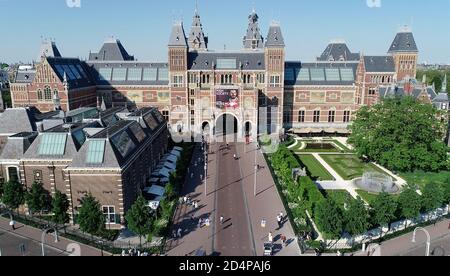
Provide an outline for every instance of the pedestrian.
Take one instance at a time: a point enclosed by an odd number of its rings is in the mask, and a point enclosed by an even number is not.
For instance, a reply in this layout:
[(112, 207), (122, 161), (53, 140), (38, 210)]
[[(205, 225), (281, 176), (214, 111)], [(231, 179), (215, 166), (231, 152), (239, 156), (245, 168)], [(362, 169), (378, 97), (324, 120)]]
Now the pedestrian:
[(198, 201), (195, 201), (194, 205), (194, 209), (198, 209)]
[(183, 229), (179, 228), (177, 234), (178, 234), (178, 238), (182, 238), (182, 230)]
[(281, 239), (282, 243), (282, 244), (285, 248), (286, 246), (287, 239), (286, 236), (282, 235), (280, 239)]
[(273, 243), (273, 236), (272, 232), (269, 232), (268, 238), (269, 242), (269, 243)]
[(285, 217), (283, 212), (280, 212), (281, 221), (285, 221), (284, 220)]
[(224, 218), (222, 215), (220, 218), (220, 223), (222, 226), (224, 222)]
[(203, 220), (201, 217), (198, 222), (198, 228), (202, 228)]
[(203, 179), (203, 175), (201, 173), (200, 178), (202, 181)]
[(11, 220), (10, 223), (10, 225), (13, 231), (17, 230), (16, 229), (15, 225), (15, 221), (13, 220)]
[(183, 203), (186, 204), (188, 199), (187, 196), (184, 196), (183, 199)]
[(281, 229), (282, 227), (282, 220), (280, 216), (281, 215), (277, 215), (277, 217), (278, 229)]
[(208, 217), (205, 221), (205, 226), (208, 227), (210, 226), (210, 221)]
[(194, 173), (191, 173), (191, 179), (193, 179), (194, 175)]
[(177, 235), (176, 230), (173, 230), (172, 233), (173, 238), (176, 239), (177, 237)]

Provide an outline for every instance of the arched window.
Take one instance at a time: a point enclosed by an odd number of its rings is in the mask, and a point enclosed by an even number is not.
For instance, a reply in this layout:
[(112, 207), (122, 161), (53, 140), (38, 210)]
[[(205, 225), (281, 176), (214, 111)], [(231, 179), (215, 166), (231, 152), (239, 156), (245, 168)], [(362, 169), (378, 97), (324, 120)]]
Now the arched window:
[(58, 89), (54, 89), (53, 94), (54, 96), (58, 96), (59, 94), (59, 93)]
[(52, 92), (50, 87), (48, 86), (47, 85), (44, 89), (44, 93), (45, 101), (51, 101), (52, 99)]
[(38, 89), (37, 92), (38, 101), (42, 101), (43, 99), (43, 93), (41, 89)]

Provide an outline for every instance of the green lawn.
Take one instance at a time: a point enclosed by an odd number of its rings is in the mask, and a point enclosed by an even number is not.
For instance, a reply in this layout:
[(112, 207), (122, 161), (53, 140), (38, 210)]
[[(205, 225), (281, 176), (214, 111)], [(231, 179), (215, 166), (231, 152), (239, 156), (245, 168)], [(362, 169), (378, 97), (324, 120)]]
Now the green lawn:
[[(308, 148), (308, 145), (320, 144), (320, 143), (312, 141), (307, 142), (303, 141), (299, 142), (295, 147), (290, 150), (294, 152), (295, 153), (337, 153), (341, 151), (333, 145), (332, 144), (332, 141), (328, 142), (328, 141), (323, 144), (326, 144), (324, 149), (319, 147), (315, 149), (311, 148)], [(307, 144), (307, 148), (303, 149), (300, 149), (303, 144), (302, 142), (304, 142)], [(329, 148), (329, 144), (333, 146), (331, 147), (333, 148)]]
[(343, 190), (326, 190), (325, 192), (324, 190), (325, 197), (333, 199), (339, 206), (340, 208), (344, 209), (345, 203), (347, 203), (347, 204), (352, 200), (354, 199), (347, 191)]
[[(378, 194), (374, 193), (372, 193), (362, 190), (356, 190), (356, 191), (360, 197), (370, 205), (372, 205), (372, 202), (377, 198)], [(398, 194), (394, 194), (390, 196), (396, 200), (400, 197), (399, 196)]]
[(359, 177), (362, 177), (364, 173), (369, 171), (373, 171), (385, 174), (383, 171), (373, 164), (369, 163), (365, 163), (360, 160), (356, 155), (320, 155), (344, 180), (352, 180)]
[(326, 170), (314, 156), (310, 155), (299, 155), (299, 158), (301, 161), (307, 168), (313, 178), (317, 178), (317, 179), (325, 181), (330, 180), (335, 180), (331, 174)]
[(407, 183), (412, 184), (418, 185), (421, 189), (422, 188), (427, 184), (432, 182), (436, 182), (441, 184), (445, 183), (449, 178), (450, 180), (450, 171), (446, 171), (438, 173), (428, 172), (423, 172), (417, 171), (419, 172), (409, 173), (404, 173), (400, 174), (401, 177), (407, 181)]
[(350, 153), (354, 151), (351, 150), (346, 146), (340, 142), (336, 140), (332, 140), (335, 144), (342, 148), (345, 152), (349, 152)]

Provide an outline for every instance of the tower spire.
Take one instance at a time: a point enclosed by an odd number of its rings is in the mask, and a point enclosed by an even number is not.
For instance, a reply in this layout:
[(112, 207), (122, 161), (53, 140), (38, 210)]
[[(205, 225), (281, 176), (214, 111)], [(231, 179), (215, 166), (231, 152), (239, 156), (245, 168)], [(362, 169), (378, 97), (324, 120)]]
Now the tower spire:
[(245, 49), (262, 49), (264, 46), (264, 40), (260, 32), (259, 24), (258, 22), (259, 18), (256, 12), (255, 8), (253, 8), (252, 13), (249, 15), (248, 20), (249, 20), (247, 32), (243, 39), (243, 44)]
[(192, 24), (191, 29), (189, 33), (188, 43), (190, 50), (199, 51), (206, 51), (208, 48), (208, 37), (204, 34), (202, 25), (201, 20), (198, 9), (198, 0), (196, 0), (195, 14), (194, 15)]

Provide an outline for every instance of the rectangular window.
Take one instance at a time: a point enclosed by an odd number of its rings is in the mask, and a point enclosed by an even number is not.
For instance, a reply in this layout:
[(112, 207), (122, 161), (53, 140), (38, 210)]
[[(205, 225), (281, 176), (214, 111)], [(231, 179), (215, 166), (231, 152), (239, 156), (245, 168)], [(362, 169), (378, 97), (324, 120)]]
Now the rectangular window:
[(158, 98), (158, 102), (169, 102), (170, 100), (170, 92), (158, 92), (157, 96)]
[(376, 89), (374, 88), (370, 88), (369, 91), (369, 95), (371, 96), (376, 95)]
[(141, 81), (142, 79), (142, 68), (129, 68), (128, 71), (128, 81)]
[(321, 112), (317, 110), (315, 111), (314, 112), (313, 121), (314, 123), (318, 123), (320, 122), (320, 118)]
[(236, 69), (237, 67), (237, 63), (236, 59), (217, 59), (217, 62), (216, 69)]
[(144, 68), (143, 73), (143, 80), (146, 81), (156, 81), (157, 79), (157, 74), (158, 70), (155, 68)]
[(330, 123), (334, 123), (335, 121), (335, 119), (336, 111), (332, 110), (330, 112), (329, 110), (328, 121)]
[(105, 220), (106, 224), (116, 224), (116, 218), (115, 207), (113, 206), (104, 206), (102, 207), (103, 211), (103, 215), (105, 216)]
[(257, 82), (260, 84), (265, 84), (265, 74), (258, 74), (257, 77)]
[(112, 69), (110, 68), (100, 68), (99, 71), (99, 80), (102, 81), (110, 81), (111, 79), (112, 73)]
[(89, 142), (89, 144), (88, 151), (86, 159), (86, 163), (89, 164), (102, 164), (104, 159), (104, 153), (106, 141), (99, 141), (93, 140)]
[(353, 81), (355, 80), (354, 73), (353, 69), (349, 68), (342, 68), (340, 69), (341, 75), (341, 80), (344, 81)]
[(162, 113), (163, 117), (166, 122), (169, 122), (170, 118), (170, 116), (169, 111), (162, 111)]
[(125, 68), (114, 68), (113, 73), (112, 81), (125, 81), (126, 79), (126, 75), (127, 69)]
[(300, 123), (304, 123), (305, 121), (306, 114), (305, 110), (301, 110), (300, 112), (299, 110), (299, 114), (298, 121)]
[(159, 69), (158, 80), (161, 81), (167, 81), (169, 80), (169, 76), (168, 69), (166, 68), (161, 68)]
[(34, 181), (38, 183), (42, 183), (42, 179), (43, 181), (42, 176), (43, 178), (42, 174), (42, 171), (40, 170), (35, 170), (34, 172), (33, 170)]
[(344, 115), (343, 122), (345, 123), (349, 123), (351, 118), (351, 111), (344, 111)]
[(308, 68), (301, 68), (299, 72), (297, 77), (297, 81), (310, 81), (310, 73)]
[(339, 69), (335, 69), (327, 68), (326, 70), (325, 68), (326, 76), (327, 81), (340, 81), (340, 76)]
[(325, 81), (325, 78), (324, 69), (319, 69), (315, 68), (310, 70), (311, 74), (311, 81)]
[(272, 75), (274, 76), (270, 76), (270, 87), (280, 87), (280, 76), (276, 75)]
[(190, 105), (193, 106), (195, 105), (195, 99), (190, 99)]
[(179, 75), (176, 75), (172, 77), (172, 87), (183, 87), (183, 76)]

